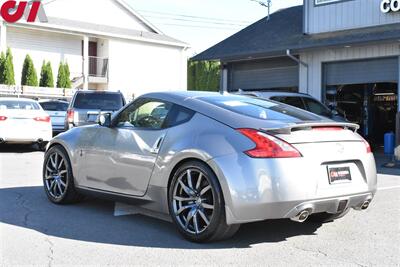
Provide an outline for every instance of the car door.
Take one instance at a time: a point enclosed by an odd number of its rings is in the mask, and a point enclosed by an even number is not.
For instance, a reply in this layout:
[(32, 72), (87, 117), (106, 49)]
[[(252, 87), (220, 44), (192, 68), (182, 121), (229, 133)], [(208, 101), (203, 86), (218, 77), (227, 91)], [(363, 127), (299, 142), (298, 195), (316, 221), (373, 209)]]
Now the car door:
[(138, 196), (143, 196), (146, 192), (161, 145), (167, 133), (164, 123), (172, 106), (172, 104), (157, 100), (145, 99), (139, 99), (123, 110), (114, 120), (112, 128), (102, 127), (98, 129), (93, 147), (86, 156), (87, 166), (91, 164), (93, 165), (86, 175), (88, 184), (93, 188), (116, 193)]

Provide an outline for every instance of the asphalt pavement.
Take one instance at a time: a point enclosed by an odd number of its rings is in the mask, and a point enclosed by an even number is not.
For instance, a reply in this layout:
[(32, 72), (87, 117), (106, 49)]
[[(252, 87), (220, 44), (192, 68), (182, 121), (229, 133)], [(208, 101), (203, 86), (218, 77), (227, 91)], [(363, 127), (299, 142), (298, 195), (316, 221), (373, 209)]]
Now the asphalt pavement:
[(308, 222), (301, 224), (285, 220), (276, 220), (243, 225), (236, 236), (231, 240), (210, 244), (195, 244), (182, 239), (171, 223), (138, 214), (123, 216), (115, 216), (115, 203), (94, 199), (89, 199), (77, 205), (57, 206), (50, 203), (44, 194), (41, 178), (43, 153), (34, 151), (28, 147), (0, 147), (0, 266), (62, 266), (125, 266), (129, 265), (144, 266), (223, 266), (227, 265), (250, 266), (400, 266), (400, 169), (379, 169), (379, 190), (369, 209), (365, 211), (352, 211), (344, 218), (334, 222), (322, 225)]

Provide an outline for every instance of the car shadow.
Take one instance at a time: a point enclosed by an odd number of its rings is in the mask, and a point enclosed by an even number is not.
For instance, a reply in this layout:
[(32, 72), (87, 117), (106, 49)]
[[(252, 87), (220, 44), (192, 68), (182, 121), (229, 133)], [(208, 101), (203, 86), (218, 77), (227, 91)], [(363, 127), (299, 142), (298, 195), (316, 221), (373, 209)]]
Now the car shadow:
[(197, 244), (184, 240), (178, 233), (172, 223), (139, 215), (113, 217), (114, 203), (95, 199), (88, 199), (79, 204), (71, 205), (54, 205), (48, 201), (42, 187), (19, 187), (13, 188), (0, 189), (0, 221), (5, 224), (34, 230), (44, 234), (56, 237), (82, 241), (129, 246), (165, 248), (208, 249), (239, 248), (247, 248), (254, 244), (284, 241), (291, 237), (305, 235), (313, 235), (322, 224), (307, 223), (301, 224), (286, 220), (275, 220), (243, 225), (239, 231), (232, 239), (216, 243), (204, 244)]
[(1, 144), (0, 147), (0, 153), (17, 153), (19, 154), (37, 152), (41, 152), (36, 145), (30, 145), (12, 144)]

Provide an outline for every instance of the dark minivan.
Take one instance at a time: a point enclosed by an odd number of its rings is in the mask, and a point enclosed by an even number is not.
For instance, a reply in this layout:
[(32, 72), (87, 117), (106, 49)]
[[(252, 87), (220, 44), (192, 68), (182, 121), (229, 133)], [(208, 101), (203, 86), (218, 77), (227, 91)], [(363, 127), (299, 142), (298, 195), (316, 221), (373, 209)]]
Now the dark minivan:
[(65, 121), (66, 129), (70, 129), (75, 127), (94, 124), (98, 123), (99, 115), (106, 113), (113, 113), (117, 111), (123, 107), (126, 103), (124, 96), (121, 92), (103, 91), (91, 91), (85, 90), (83, 91), (77, 91), (73, 97), (68, 109), (66, 119)]

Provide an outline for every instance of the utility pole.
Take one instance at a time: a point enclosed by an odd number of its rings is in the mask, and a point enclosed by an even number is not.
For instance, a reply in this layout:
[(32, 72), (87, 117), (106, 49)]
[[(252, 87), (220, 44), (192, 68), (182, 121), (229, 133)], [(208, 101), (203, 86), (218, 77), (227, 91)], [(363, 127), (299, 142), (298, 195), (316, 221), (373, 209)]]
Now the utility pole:
[(250, 0), (257, 3), (264, 7), (267, 7), (268, 9), (268, 15), (267, 20), (271, 19), (270, 18), (271, 9), (272, 5), (272, 0), (261, 1), (257, 0)]

